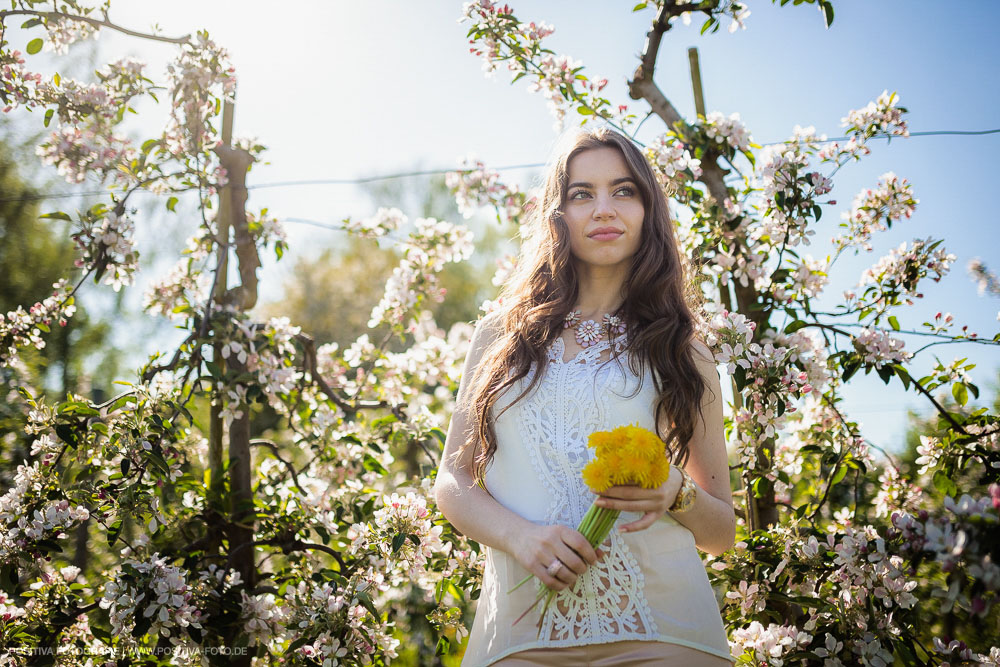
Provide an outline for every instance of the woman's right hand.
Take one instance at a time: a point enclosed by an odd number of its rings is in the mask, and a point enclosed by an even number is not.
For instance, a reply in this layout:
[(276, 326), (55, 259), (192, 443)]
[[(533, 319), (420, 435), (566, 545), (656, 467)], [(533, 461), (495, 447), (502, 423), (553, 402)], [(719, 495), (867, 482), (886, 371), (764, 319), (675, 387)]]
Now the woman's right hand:
[[(598, 554), (581, 533), (569, 526), (559, 525), (546, 526), (534, 524), (525, 533), (521, 535), (514, 556), (519, 564), (534, 575), (551, 590), (560, 591), (574, 584), (581, 575), (604, 554)], [(547, 569), (558, 558), (562, 565), (555, 572), (554, 577)]]

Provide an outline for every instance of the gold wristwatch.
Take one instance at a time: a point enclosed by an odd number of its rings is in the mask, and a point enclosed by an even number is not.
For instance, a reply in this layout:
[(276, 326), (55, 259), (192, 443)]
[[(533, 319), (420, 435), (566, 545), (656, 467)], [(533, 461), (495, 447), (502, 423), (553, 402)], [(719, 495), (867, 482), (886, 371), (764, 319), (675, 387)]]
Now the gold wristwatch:
[(686, 512), (693, 506), (697, 492), (697, 487), (695, 483), (686, 471), (682, 468), (674, 466), (681, 473), (683, 480), (674, 502), (667, 510), (674, 514)]

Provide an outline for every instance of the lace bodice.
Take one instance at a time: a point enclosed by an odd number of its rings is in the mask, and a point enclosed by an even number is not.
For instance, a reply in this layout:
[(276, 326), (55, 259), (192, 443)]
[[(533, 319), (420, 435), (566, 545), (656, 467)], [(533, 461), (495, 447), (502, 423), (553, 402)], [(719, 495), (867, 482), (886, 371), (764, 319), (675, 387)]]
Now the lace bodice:
[[(510, 589), (527, 574), (511, 555), (489, 547), (482, 593), (464, 664), (486, 664), (518, 650), (541, 646), (565, 646), (642, 639), (680, 643), (728, 657), (728, 647), (714, 597), (690, 531), (668, 516), (647, 530), (622, 535), (614, 529), (602, 548), (608, 554), (579, 578), (575, 585), (557, 595), (537, 636), (535, 611), (514, 627), (512, 622), (530, 605), (538, 591), (527, 585), (509, 595)], [(498, 447), (485, 481), (488, 490), (499, 503), (537, 524), (577, 526), (595, 497), (584, 483), (580, 472), (593, 455), (586, 445), (590, 433), (632, 423), (654, 431), (655, 388), (648, 368), (642, 380), (632, 373), (626, 360), (601, 360), (610, 343), (605, 339), (566, 360), (563, 338), (556, 338), (548, 350), (548, 367), (532, 392), (503, 411), (534, 377), (536, 367), (499, 397), (494, 410)], [(623, 513), (617, 524), (636, 520), (638, 513)], [(693, 600), (694, 626), (685, 618)]]
[[(591, 458), (587, 443), (588, 435), (620, 416), (609, 414), (609, 385), (618, 371), (614, 361), (601, 363), (602, 354), (610, 345), (606, 338), (581, 351), (569, 362), (563, 362), (565, 344), (560, 336), (549, 349), (550, 367), (535, 400), (527, 401), (519, 420), (519, 431), (534, 469), (548, 493), (550, 501), (541, 523), (548, 525), (561, 524), (576, 528), (595, 498), (582, 479), (581, 471)], [(642, 589), (642, 573), (634, 557), (617, 532), (613, 531), (605, 545), (609, 555), (587, 571), (575, 587), (558, 595), (546, 617), (541, 635), (555, 641), (578, 640), (590, 636), (644, 635), (655, 630)], [(618, 522), (632, 520), (630, 515)]]

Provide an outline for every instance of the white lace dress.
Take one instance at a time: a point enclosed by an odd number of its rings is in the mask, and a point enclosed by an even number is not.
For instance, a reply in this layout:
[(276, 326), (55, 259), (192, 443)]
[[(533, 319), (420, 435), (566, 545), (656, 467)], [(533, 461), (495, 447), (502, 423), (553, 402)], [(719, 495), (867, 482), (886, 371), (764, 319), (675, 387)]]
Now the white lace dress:
[[(482, 667), (516, 652), (534, 648), (575, 646), (627, 640), (662, 641), (686, 646), (728, 659), (730, 653), (718, 606), (691, 532), (668, 515), (646, 530), (625, 534), (612, 531), (607, 555), (578, 579), (576, 585), (559, 593), (550, 607), (539, 637), (536, 625), (541, 604), (514, 627), (513, 621), (531, 604), (540, 589), (528, 583), (509, 595), (508, 592), (528, 574), (510, 554), (485, 546), (486, 563), (482, 590), (463, 663), (467, 667)], [(548, 350), (550, 364), (538, 386), (495, 421), (498, 449), (486, 476), (486, 487), (500, 504), (537, 524), (577, 526), (595, 498), (580, 477), (593, 452), (585, 446), (590, 433), (632, 423), (655, 431), (655, 389), (648, 367), (638, 393), (632, 394), (640, 383), (625, 361), (602, 363), (601, 354), (610, 344), (605, 340), (580, 352), (572, 361), (563, 362), (564, 342), (558, 337)], [(533, 366), (528, 375), (502, 395), (495, 406), (495, 415), (521, 392), (535, 373)], [(619, 524), (637, 520), (639, 513), (622, 513)]]

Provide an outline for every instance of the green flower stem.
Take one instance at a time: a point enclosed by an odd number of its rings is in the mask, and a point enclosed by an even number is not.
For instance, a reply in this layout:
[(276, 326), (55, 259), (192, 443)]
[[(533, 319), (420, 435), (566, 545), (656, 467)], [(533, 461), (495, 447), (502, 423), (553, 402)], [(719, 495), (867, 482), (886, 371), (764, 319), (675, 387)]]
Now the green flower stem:
[(584, 533), (591, 545), (595, 548), (603, 542), (609, 533), (611, 528), (620, 515), (620, 510), (616, 510), (605, 508), (598, 508), (596, 514), (593, 524), (586, 533)]

